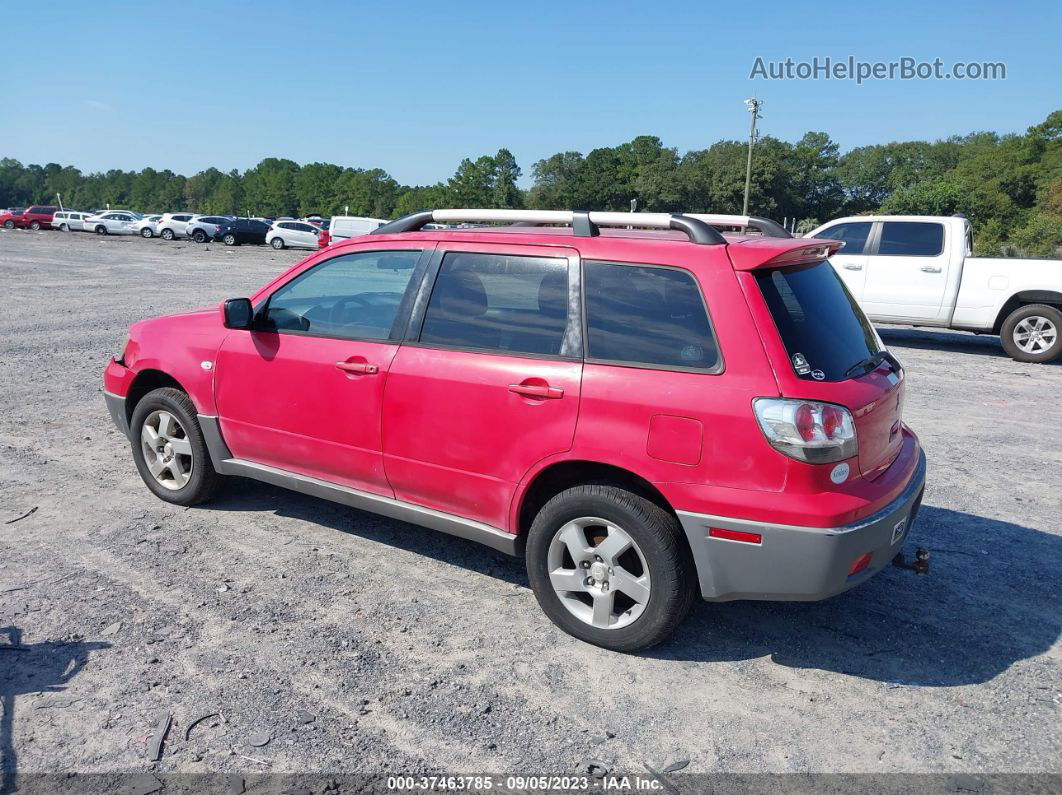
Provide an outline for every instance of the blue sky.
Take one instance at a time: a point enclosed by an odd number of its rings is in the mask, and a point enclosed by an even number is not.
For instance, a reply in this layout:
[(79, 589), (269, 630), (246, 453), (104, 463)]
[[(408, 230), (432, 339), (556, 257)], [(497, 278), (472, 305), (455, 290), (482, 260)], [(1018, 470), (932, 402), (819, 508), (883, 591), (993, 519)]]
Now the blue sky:
[[(190, 174), (209, 166), (244, 170), (267, 156), (385, 169), (403, 183), (428, 183), (447, 178), (461, 160), (509, 147), (528, 176), (533, 162), (563, 149), (584, 152), (650, 133), (682, 151), (748, 135), (744, 98), (755, 95), (765, 100), (761, 131), (791, 141), (809, 130), (826, 130), (844, 149), (894, 140), (931, 139), (980, 130), (1020, 133), (1062, 105), (1058, 35), (1062, 28), (1062, 4), (1037, 0), (1010, 7), (997, 3), (880, 3), (759, 4), (582, 2), (350, 3), (321, 0), (305, 11), (292, 2), (224, 3), (6, 2), (0, 27), (0, 154), (27, 162), (72, 164), (86, 171), (153, 166)], [(1005, 81), (768, 81), (748, 79), (755, 57), (776, 60), (852, 56), (860, 60), (1004, 61), (1008, 67)]]

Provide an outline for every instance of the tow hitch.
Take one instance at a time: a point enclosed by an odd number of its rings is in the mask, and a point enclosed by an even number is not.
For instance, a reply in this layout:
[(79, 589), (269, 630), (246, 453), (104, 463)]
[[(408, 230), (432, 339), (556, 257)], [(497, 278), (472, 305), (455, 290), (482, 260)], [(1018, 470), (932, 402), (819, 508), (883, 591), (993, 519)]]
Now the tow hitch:
[(915, 552), (915, 558), (914, 562), (907, 562), (904, 558), (903, 550), (899, 551), (892, 561), (892, 565), (899, 568), (912, 570), (919, 575), (929, 574), (929, 552), (926, 548), (918, 547)]

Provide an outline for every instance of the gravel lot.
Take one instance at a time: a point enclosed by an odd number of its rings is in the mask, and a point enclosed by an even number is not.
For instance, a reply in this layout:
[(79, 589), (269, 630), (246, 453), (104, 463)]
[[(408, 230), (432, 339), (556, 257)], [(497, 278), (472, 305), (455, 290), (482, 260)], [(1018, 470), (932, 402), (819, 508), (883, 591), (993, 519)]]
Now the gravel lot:
[[(0, 652), (0, 743), (7, 779), (39, 772), (574, 772), (590, 757), (630, 774), (688, 759), (687, 772), (1062, 772), (1059, 565), (1062, 560), (1062, 366), (1019, 364), (1005, 357), (996, 338), (891, 328), (881, 334), (909, 371), (907, 420), (921, 436), (929, 458), (931, 479), (911, 541), (933, 551), (929, 577), (890, 568), (864, 587), (819, 604), (701, 604), (670, 642), (639, 656), (622, 656), (582, 644), (554, 628), (536, 606), (521, 563), (464, 541), (240, 479), (213, 505), (183, 510), (153, 498), (135, 472), (126, 441), (110, 423), (101, 394), (101, 369), (131, 322), (247, 294), (307, 253), (73, 234), (0, 231), (0, 399), (0, 641), (25, 648)], [(159, 763), (148, 761), (155, 725), (167, 711), (174, 717)]]

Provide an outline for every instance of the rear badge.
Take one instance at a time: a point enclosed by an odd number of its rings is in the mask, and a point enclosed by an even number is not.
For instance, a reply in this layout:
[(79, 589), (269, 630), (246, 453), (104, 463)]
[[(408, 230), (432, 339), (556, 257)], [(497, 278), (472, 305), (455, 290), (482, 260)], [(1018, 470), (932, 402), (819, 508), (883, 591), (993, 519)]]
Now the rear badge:
[(822, 370), (816, 369), (810, 373), (813, 379), (820, 381), (825, 380), (825, 374)]
[(796, 353), (792, 355), (792, 363), (795, 370), (799, 375), (806, 375), (812, 370), (805, 357), (800, 353)]
[(850, 468), (848, 462), (844, 462), (839, 464), (830, 472), (830, 480), (836, 484), (840, 484), (846, 481), (850, 472)]
[(891, 544), (896, 544), (902, 537), (904, 533), (906, 522), (906, 518), (899, 521), (894, 527), (893, 531)]

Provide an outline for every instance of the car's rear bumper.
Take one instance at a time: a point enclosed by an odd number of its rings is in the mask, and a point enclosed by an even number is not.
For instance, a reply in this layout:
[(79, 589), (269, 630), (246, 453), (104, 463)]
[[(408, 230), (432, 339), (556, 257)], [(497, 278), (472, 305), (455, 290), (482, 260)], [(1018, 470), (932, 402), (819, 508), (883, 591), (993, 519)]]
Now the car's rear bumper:
[[(886, 506), (869, 516), (851, 524), (833, 528), (806, 527), (727, 518), (680, 511), (676, 512), (693, 551), (702, 597), (708, 601), (753, 600), (812, 601), (827, 598), (864, 582), (890, 563), (902, 546), (921, 502), (926, 476), (926, 458), (920, 449), (917, 464), (904, 490)], [(730, 540), (709, 535), (711, 528), (758, 535), (760, 543)], [(872, 555), (869, 566), (849, 577), (851, 566), (868, 552)]]

